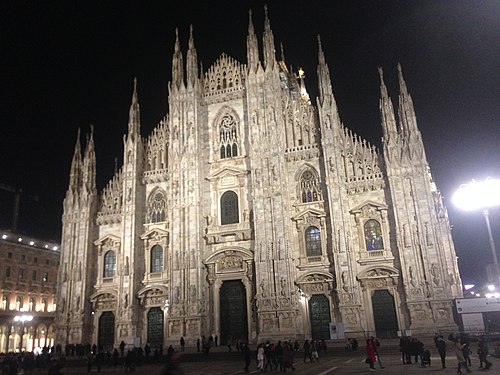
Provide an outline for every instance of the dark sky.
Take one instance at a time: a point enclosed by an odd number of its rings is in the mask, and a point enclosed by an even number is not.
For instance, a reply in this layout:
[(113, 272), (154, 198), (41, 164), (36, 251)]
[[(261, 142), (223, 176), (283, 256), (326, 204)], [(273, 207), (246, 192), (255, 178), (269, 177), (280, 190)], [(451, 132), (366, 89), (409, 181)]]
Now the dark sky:
[[(249, 8), (253, 8), (255, 25), (259, 39), (262, 34), (264, 1), (251, 0), (203, 1), (69, 1), (57, 2), (11, 0), (3, 4), (0, 19), (0, 130), (0, 183), (23, 189), (19, 222), (19, 231), (45, 239), (60, 240), (62, 203), (69, 179), (69, 170), (78, 128), (85, 134), (94, 124), (99, 191), (113, 175), (115, 157), (122, 161), (122, 137), (126, 130), (133, 80), (137, 75), (143, 136), (147, 136), (167, 111), (167, 83), (170, 79), (175, 27), (179, 28), (182, 47), (186, 52), (189, 25), (193, 24), (196, 49), (205, 71), (223, 51), (242, 62), (246, 62), (246, 40)], [(378, 108), (379, 86), (377, 67), (382, 65), (393, 102), (397, 105), (397, 62), (401, 62), (404, 75), (415, 105), (419, 125), (434, 178), (445, 198), (453, 228), (453, 234), (464, 283), (477, 282), (483, 278), (485, 264), (491, 260), (485, 223), (480, 212), (460, 212), (452, 205), (451, 195), (460, 184), (489, 176), (500, 178), (500, 3), (496, 1), (424, 1), (322, 1), (268, 0), (267, 4), (278, 53), (283, 42), (287, 65), (304, 68), (310, 96), (316, 97), (317, 33), (321, 36), (341, 117), (345, 125), (376, 145), (380, 145), (381, 131)], [(0, 189), (0, 228), (10, 228), (13, 194)], [(496, 242), (500, 248), (500, 208), (491, 209), (491, 222)]]

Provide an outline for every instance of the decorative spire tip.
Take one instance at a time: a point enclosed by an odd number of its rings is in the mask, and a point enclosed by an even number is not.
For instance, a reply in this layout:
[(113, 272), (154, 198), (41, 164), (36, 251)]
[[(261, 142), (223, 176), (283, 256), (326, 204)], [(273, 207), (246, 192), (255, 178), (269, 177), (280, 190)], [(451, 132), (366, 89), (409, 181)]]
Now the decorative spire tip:
[(378, 67), (379, 77), (380, 75), (381, 82), (383, 82), (383, 71), (382, 67)]

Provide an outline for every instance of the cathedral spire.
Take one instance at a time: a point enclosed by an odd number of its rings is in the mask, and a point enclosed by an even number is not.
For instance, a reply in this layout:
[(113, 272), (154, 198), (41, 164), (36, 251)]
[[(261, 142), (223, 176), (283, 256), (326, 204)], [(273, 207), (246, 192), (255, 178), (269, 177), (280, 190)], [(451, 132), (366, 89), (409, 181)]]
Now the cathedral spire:
[(399, 95), (399, 104), (398, 113), (403, 135), (408, 136), (412, 133), (418, 132), (415, 113), (412, 98), (408, 92), (407, 87), (405, 81), (403, 77), (401, 65), (398, 63), (397, 70), (398, 68), (398, 76), (400, 92)]
[(70, 170), (70, 178), (69, 189), (76, 189), (78, 188), (81, 176), (81, 155), (80, 132), (80, 128), (78, 128), (77, 134), (77, 138), (74, 152)]
[(140, 114), (138, 98), (137, 89), (137, 78), (134, 78), (134, 88), (132, 97), (132, 101), (129, 112), (128, 135), (136, 135), (140, 134)]
[(180, 45), (178, 31), (176, 27), (176, 37), (172, 62), (172, 82), (174, 87), (178, 89), (184, 85), (184, 74), (183, 59), (182, 54), (180, 50)]
[(248, 26), (247, 45), (247, 62), (249, 71), (255, 72), (260, 62), (259, 61), (258, 41), (255, 32), (252, 19), (252, 11), (250, 8), (249, 13), (249, 22)]
[(268, 19), (267, 4), (264, 7), (265, 14), (264, 27), (263, 42), (264, 62), (264, 66), (266, 70), (273, 69), (276, 61), (275, 52), (274, 38), (272, 30), (271, 30), (269, 18)]
[(90, 125), (90, 134), (87, 139), (87, 144), (85, 149), (85, 153), (83, 163), (83, 184), (87, 187), (87, 191), (92, 192), (96, 187), (96, 162), (94, 142), (94, 129), (93, 125)]
[(322, 47), (320, 35), (318, 35), (318, 66), (317, 70), (319, 87), (320, 97), (320, 102), (323, 103), (327, 97), (331, 95), (333, 98), (333, 94), (331, 85), (330, 74), (328, 66), (325, 59), (324, 53)]
[(305, 73), (303, 69), (301, 68), (299, 68), (299, 72), (300, 92), (302, 99), (308, 102), (310, 102), (310, 98), (305, 85)]
[(388, 94), (387, 88), (384, 81), (383, 74), (383, 69), (379, 66), (378, 70), (380, 78), (380, 88), (381, 96), (379, 102), (379, 107), (381, 115), (381, 122), (383, 130), (383, 135), (385, 142), (389, 141), (393, 138), (397, 136), (397, 129), (395, 117), (393, 108), (391, 100)]
[(194, 26), (190, 25), (190, 32), (188, 52), (186, 57), (187, 83), (188, 86), (194, 87), (197, 81), (198, 73), (198, 66), (197, 53), (194, 44), (193, 31), (193, 27)]

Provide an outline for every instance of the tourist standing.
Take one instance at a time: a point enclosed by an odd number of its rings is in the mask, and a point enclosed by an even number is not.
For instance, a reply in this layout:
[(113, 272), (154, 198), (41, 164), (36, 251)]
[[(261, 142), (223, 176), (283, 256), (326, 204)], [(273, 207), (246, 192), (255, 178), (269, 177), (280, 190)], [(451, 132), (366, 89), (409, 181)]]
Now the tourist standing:
[(264, 371), (264, 349), (262, 344), (259, 344), (257, 348), (257, 360), (258, 364), (257, 366), (260, 371)]
[(244, 358), (245, 362), (245, 366), (244, 369), (245, 373), (249, 373), (249, 368), (251, 361), (251, 353), (250, 348), (249, 348), (247, 343), (244, 343), (242, 347), (242, 351)]
[(446, 369), (445, 361), (446, 363), (446, 343), (442, 335), (438, 335), (436, 334), (434, 338), (434, 342), (439, 354), (441, 359), (442, 369)]

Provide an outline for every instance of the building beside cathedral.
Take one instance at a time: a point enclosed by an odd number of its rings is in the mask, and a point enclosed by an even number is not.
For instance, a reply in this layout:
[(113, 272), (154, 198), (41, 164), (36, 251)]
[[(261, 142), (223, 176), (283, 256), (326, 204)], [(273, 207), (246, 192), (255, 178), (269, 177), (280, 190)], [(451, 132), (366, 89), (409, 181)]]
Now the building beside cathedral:
[(376, 335), (380, 337), (396, 336), (398, 331), (410, 330), (414, 334), (429, 334), (441, 329), (456, 330), (452, 312), (453, 300), (463, 293), (446, 209), (431, 176), (413, 106), (400, 66), (397, 117), (380, 71), (381, 151), (341, 124), (322, 47), (319, 42), (318, 69), (319, 96), (315, 102), (310, 100), (301, 74), (296, 75), (276, 56), (274, 38), (266, 11), (261, 50), (250, 15), (247, 39), (247, 60), (245, 64), (223, 53), (207, 71), (200, 71), (192, 30), (186, 54), (182, 52), (177, 34), (172, 61), (172, 79), (168, 87), (169, 113), (145, 139), (141, 133), (138, 92), (135, 83), (127, 131), (123, 138), (123, 164), (101, 193), (96, 190), (96, 160), (92, 132), (83, 151), (78, 134), (64, 206), (61, 261), (58, 286), (57, 337), (58, 343), (94, 343), (106, 349), (123, 341), (129, 345), (148, 342), (152, 347), (178, 343), (181, 335), (190, 346), (201, 336), (217, 335), (222, 343), (237, 339), (252, 342), (269, 339), (328, 339), (344, 332), (349, 337)]
[(27, 351), (37, 351), (44, 347), (50, 347), (54, 345), (56, 334), (55, 324), (57, 277), (60, 255), (60, 248), (58, 244), (52, 241), (45, 241), (8, 230), (0, 230), (0, 337), (0, 353)]

